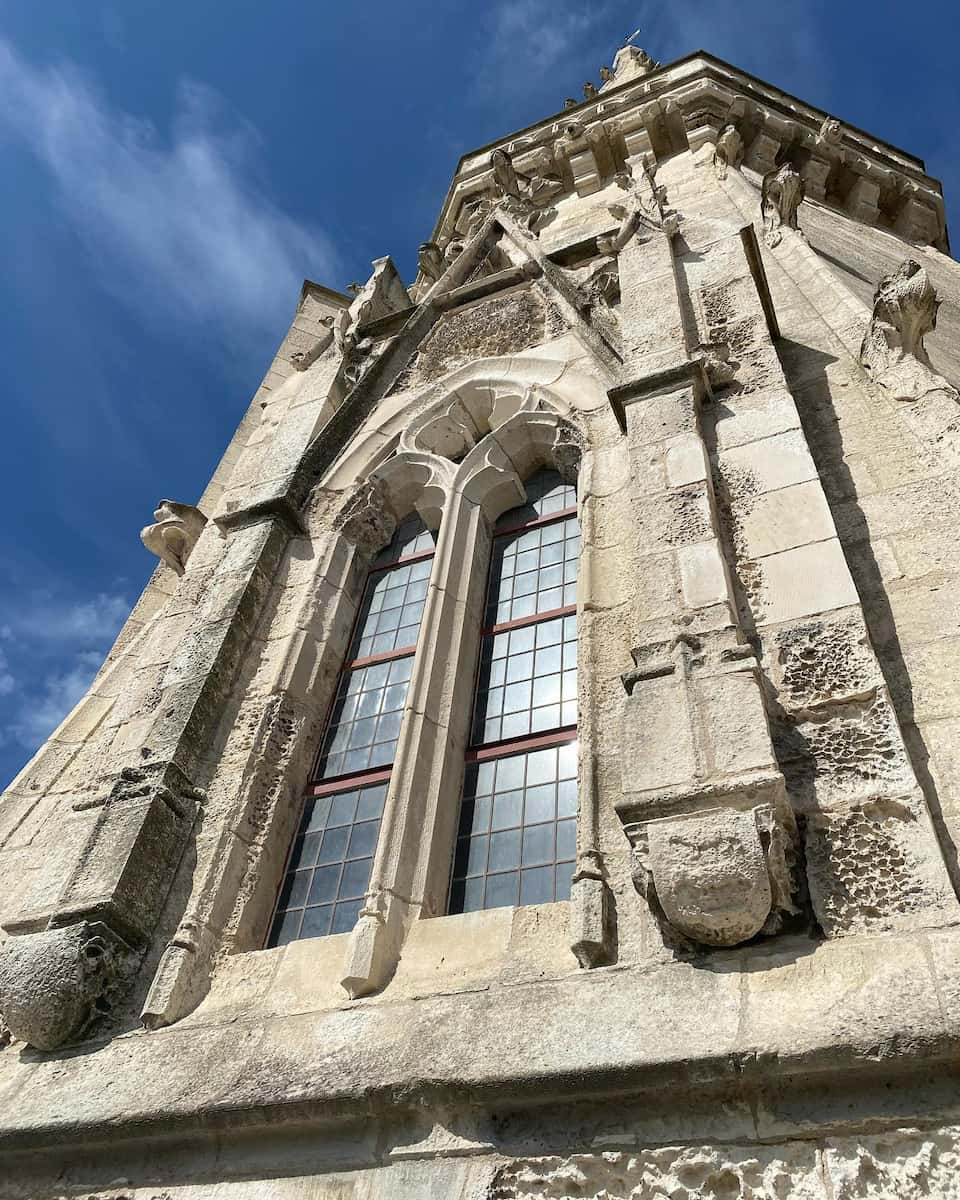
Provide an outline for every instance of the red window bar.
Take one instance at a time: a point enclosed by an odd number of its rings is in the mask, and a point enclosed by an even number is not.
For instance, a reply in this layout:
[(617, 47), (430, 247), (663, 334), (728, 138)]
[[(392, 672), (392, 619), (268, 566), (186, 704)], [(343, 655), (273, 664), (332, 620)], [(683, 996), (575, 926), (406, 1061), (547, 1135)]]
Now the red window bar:
[(449, 904), (449, 912), (568, 899), (575, 856), (577, 792), (576, 578), (580, 544), (574, 490), (554, 471), (541, 471), (527, 483), (528, 504), (503, 515), (495, 528), (477, 684), (471, 745), (466, 755), (465, 779)]
[(409, 519), (398, 528), (391, 544), (375, 559), (367, 578), (346, 661), (342, 669), (296, 837), (290, 855), (267, 944), (275, 947), (296, 939), (349, 931), (354, 926), (367, 888), (406, 697), (434, 553), (433, 536), (418, 518)]

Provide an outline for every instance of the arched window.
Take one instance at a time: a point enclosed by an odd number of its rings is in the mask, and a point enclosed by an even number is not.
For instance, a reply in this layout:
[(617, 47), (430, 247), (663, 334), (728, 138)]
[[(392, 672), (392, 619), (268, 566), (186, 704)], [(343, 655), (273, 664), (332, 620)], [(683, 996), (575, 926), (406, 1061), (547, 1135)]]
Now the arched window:
[(434, 554), (434, 536), (417, 516), (399, 525), (391, 542), (374, 560), (367, 578), (348, 653), (340, 678), (282, 887), (267, 945), (278, 946), (296, 939), (350, 931), (355, 924), (369, 880), (390, 773), (395, 754)]
[(527, 481), (527, 503), (504, 514), (495, 526), (475, 700), (471, 744), (466, 756), (464, 786), (448, 910), (454, 913), (507, 905), (539, 903), (569, 898), (576, 851), (577, 777), (577, 690), (576, 583), (580, 541), (575, 490), (554, 471), (544, 469)]

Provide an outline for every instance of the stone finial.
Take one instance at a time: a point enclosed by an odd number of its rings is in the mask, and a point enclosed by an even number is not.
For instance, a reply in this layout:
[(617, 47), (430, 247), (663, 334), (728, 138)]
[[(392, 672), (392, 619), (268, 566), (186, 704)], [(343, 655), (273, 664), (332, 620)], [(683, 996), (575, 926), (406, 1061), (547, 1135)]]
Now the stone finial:
[(837, 147), (843, 140), (843, 128), (840, 122), (834, 118), (826, 117), (822, 123), (816, 139), (818, 145), (822, 147)]
[(564, 101), (564, 109), (569, 110), (577, 107), (579, 102), (574, 98), (566, 98)]
[(599, 74), (603, 84), (612, 83), (616, 77), (612, 69), (604, 65), (599, 68)]
[(608, 86), (617, 86), (630, 80), (644, 77), (660, 67), (660, 63), (655, 61), (646, 51), (639, 47), (628, 43), (620, 48), (615, 55), (613, 66), (613, 77)]
[(598, 90), (594, 84), (590, 81), (586, 81), (583, 86), (583, 93), (585, 101), (595, 98), (598, 94)]
[(769, 173), (763, 177), (761, 195), (761, 209), (765, 240), (772, 249), (781, 243), (783, 228), (798, 231), (797, 213), (805, 193), (804, 182), (799, 173), (787, 162)]
[(743, 141), (736, 127), (731, 123), (724, 127), (717, 141), (713, 161), (718, 179), (722, 180), (726, 178), (728, 168), (738, 168), (743, 157)]
[(162, 499), (154, 513), (155, 523), (142, 528), (140, 536), (145, 547), (157, 556), (179, 576), (184, 574), (187, 560), (207, 521), (206, 516), (195, 506), (176, 502), (168, 499)]
[(860, 350), (860, 362), (867, 373), (899, 400), (915, 401), (932, 391), (953, 391), (949, 384), (932, 369), (924, 344), (925, 335), (935, 328), (940, 301), (923, 267), (914, 260), (906, 260), (893, 272), (881, 280), (875, 293), (872, 317)]

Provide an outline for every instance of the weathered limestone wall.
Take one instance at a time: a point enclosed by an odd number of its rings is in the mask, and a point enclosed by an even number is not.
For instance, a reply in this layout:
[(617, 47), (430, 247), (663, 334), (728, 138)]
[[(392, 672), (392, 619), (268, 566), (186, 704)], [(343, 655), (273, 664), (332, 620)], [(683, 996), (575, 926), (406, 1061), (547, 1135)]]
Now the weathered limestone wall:
[[(858, 363), (872, 308), (827, 259), (851, 221), (771, 194), (751, 167), (714, 159), (720, 120), (709, 123), (671, 108), (656, 132), (661, 161), (654, 180), (634, 153), (632, 181), (587, 177), (574, 134), (574, 182), (545, 222), (524, 191), (482, 211), (445, 267), (407, 291), (386, 258), (348, 310), (321, 296), (294, 328), (200, 506), (208, 517), (181, 576), (161, 566), (123, 644), (86, 698), (0, 805), (0, 923), (0, 979), (15, 1040), (0, 1051), (0, 1197), (199, 1200), (253, 1196), (502, 1200), (579, 1197), (960, 1196), (955, 1067), (960, 1038), (957, 729), (956, 462)], [(523, 480), (544, 464), (576, 473), (583, 544), (579, 595), (581, 775), (577, 873), (571, 902), (443, 916), (491, 522), (523, 498)], [(369, 895), (355, 932), (260, 950), (370, 558), (412, 510), (439, 531), (434, 575)], [(874, 229), (862, 233), (864, 274), (883, 273), (917, 253), (949, 298), (929, 345), (934, 367), (951, 375), (956, 264)]]

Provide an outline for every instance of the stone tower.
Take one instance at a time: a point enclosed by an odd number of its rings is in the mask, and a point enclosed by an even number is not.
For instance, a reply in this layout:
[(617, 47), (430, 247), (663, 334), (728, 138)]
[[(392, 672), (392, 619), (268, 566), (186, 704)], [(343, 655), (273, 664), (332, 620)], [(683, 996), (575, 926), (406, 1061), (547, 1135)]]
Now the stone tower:
[(0, 1195), (6, 1200), (424, 1200), (960, 1196), (960, 1126), (954, 1078), (959, 1047), (960, 621), (956, 532), (960, 509), (960, 267), (949, 257), (941, 192), (919, 160), (701, 52), (664, 67), (628, 45), (579, 103), (463, 158), (409, 287), (386, 256), (352, 297), (306, 281), (291, 329), (198, 506), (163, 500), (141, 538), (161, 561), (91, 690), (14, 783), (0, 806), (0, 1045)]

